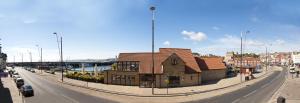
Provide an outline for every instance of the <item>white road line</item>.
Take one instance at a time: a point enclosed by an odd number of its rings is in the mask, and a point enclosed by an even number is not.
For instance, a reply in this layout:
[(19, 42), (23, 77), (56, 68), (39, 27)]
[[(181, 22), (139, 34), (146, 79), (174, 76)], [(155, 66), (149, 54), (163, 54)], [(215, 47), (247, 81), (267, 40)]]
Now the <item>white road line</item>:
[(265, 84), (259, 88), (264, 88), (270, 84), (271, 83), (266, 83), (268, 84)]
[(256, 90), (253, 91), (248, 94), (242, 97), (244, 97), (245, 98), (256, 92)]
[(67, 96), (63, 95), (60, 96), (62, 96), (66, 98), (67, 98), (67, 99), (72, 101), (72, 103), (79, 103), (79, 102)]
[(238, 103), (240, 101), (240, 97), (239, 99), (234, 100), (232, 103)]

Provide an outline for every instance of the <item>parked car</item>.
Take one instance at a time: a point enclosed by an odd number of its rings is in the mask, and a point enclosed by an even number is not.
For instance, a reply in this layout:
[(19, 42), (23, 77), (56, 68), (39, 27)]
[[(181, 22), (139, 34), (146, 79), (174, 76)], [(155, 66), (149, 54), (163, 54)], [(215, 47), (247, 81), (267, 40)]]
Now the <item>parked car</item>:
[(295, 72), (295, 67), (291, 67), (289, 71), (291, 73), (295, 73), (296, 71)]
[(22, 78), (18, 75), (13, 75), (13, 79), (15, 83), (16, 81), (17, 78)]
[(16, 80), (16, 84), (18, 88), (19, 88), (24, 85), (24, 80), (21, 78), (17, 78)]
[(55, 74), (55, 70), (53, 69), (51, 69), (50, 72), (51, 74)]
[(233, 77), (237, 76), (237, 72), (235, 70), (231, 69), (226, 72), (226, 77)]
[(29, 70), (33, 73), (35, 73), (35, 70), (33, 69)]
[(14, 72), (13, 75), (19, 75), (18, 72)]
[(263, 69), (259, 68), (261, 69), (257, 68), (255, 70), (254, 68), (254, 73), (259, 73), (263, 72)]
[(34, 96), (34, 91), (31, 85), (26, 85), (28, 84), (24, 85), (20, 88), (20, 91), (25, 97), (30, 96)]

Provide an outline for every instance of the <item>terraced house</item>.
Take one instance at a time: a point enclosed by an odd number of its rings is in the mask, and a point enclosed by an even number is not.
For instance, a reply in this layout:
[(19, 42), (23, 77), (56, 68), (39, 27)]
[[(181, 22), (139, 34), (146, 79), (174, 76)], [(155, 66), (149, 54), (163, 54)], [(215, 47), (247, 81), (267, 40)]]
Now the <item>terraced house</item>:
[[(197, 62), (190, 49), (172, 48), (160, 48), (159, 51), (154, 53), (155, 62), (154, 63), (154, 75), (155, 73), (154, 79), (155, 87), (167, 87), (187, 86), (200, 85), (202, 81), (201, 70)], [(151, 87), (153, 78), (152, 75), (152, 56), (151, 52), (145, 52), (143, 53), (120, 53), (116, 65), (117, 63), (116, 69), (112, 70), (107, 70), (104, 74), (105, 76), (104, 83), (109, 84), (126, 85), (130, 85), (144, 87)]]

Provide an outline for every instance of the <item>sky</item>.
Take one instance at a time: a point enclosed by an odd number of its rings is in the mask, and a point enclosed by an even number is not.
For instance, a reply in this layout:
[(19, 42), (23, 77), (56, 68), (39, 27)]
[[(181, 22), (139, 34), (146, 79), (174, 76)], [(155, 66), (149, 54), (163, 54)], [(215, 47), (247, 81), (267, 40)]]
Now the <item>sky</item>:
[(63, 55), (65, 60), (78, 59), (98, 59), (113, 58), (122, 52), (151, 52), (151, 24), (152, 14), (148, 7), (155, 6), (155, 52), (160, 48), (188, 48), (195, 52), (202, 54), (206, 54), (225, 55), (226, 52), (231, 51), (239, 52), (240, 48), (240, 37), (243, 32), (244, 52), (253, 53), (264, 53), (266, 46), (270, 52), (276, 52), (299, 51), (300, 37), (300, 1), (296, 0), (290, 0), (286, 1), (278, 0), (0, 0), (0, 35), (3, 52), (7, 53), (9, 62), (20, 61), (23, 54), (23, 61), (30, 61), (29, 54), (31, 51), (33, 60), (38, 62), (39, 58), (38, 48), (43, 48), (43, 61), (55, 61), (59, 60), (59, 54), (57, 40), (54, 31), (63, 38)]

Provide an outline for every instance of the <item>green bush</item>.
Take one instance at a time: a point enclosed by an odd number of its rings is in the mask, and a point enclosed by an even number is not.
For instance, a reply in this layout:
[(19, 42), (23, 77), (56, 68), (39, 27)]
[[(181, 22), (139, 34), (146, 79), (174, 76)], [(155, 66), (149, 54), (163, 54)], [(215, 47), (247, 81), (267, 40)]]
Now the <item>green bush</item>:
[(85, 81), (91, 82), (102, 83), (104, 82), (104, 75), (100, 74), (97, 75), (99, 76), (93, 76), (89, 74), (91, 73), (83, 72), (85, 73), (81, 73), (73, 72), (75, 73), (70, 72), (65, 75), (67, 78), (68, 78), (80, 80)]

